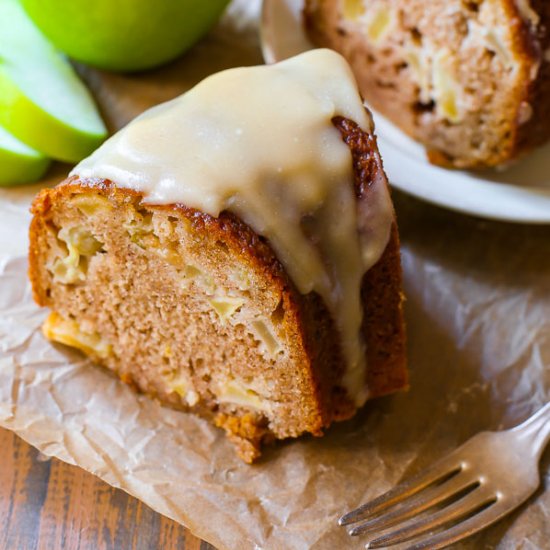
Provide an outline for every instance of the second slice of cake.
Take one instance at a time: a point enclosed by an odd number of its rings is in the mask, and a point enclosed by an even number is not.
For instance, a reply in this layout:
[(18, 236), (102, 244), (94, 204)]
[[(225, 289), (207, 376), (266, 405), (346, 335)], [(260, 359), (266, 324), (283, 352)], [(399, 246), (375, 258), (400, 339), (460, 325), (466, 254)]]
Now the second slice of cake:
[(317, 45), (334, 48), (348, 59), (358, 79), (361, 90), (371, 106), (387, 117), (407, 133), (426, 146), (429, 160), (434, 163), (457, 168), (479, 168), (505, 165), (550, 139), (550, 1), (536, 0), (305, 0), (305, 23), (309, 35)]
[(319, 49), (276, 65), (229, 70), (210, 77), (183, 96), (145, 112), (81, 163), (59, 187), (42, 191), (34, 202), (30, 238), (30, 273), (36, 302), (53, 310), (43, 327), (47, 338), (80, 349), (129, 384), (168, 405), (201, 414), (226, 430), (246, 462), (258, 458), (262, 442), (310, 433), (318, 435), (334, 421), (351, 417), (368, 399), (407, 387), (398, 234), (370, 116), (363, 106), (348, 64), (336, 53)]

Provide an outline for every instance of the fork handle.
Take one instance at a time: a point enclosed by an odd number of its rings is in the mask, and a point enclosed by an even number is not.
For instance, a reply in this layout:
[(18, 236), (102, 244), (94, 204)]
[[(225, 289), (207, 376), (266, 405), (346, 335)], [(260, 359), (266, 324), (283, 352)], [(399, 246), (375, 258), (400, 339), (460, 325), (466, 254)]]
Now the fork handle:
[(525, 421), (511, 430), (521, 437), (527, 439), (526, 444), (530, 445), (539, 460), (550, 439), (550, 401)]

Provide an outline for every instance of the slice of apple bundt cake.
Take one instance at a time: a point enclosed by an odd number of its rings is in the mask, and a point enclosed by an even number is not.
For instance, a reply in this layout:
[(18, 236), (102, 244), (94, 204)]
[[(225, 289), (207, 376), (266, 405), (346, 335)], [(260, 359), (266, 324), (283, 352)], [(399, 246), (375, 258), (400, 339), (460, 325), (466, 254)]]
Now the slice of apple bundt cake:
[(298, 436), (307, 432), (318, 435), (335, 420), (349, 418), (368, 398), (392, 392), (407, 386), (398, 233), (370, 117), (364, 108), (348, 65), (339, 55), (328, 50), (317, 50), (270, 67), (234, 69), (212, 76), (181, 97), (145, 112), (103, 145), (56, 188), (43, 190), (34, 201), (30, 238), (30, 274), (36, 302), (53, 310), (43, 328), (49, 339), (78, 348), (137, 389), (170, 406), (199, 413), (226, 430), (244, 460), (251, 462), (260, 454), (261, 442)]
[(541, 0), (306, 0), (305, 26), (316, 44), (333, 48), (343, 54), (352, 66), (362, 92), (369, 104), (427, 147), (429, 159), (434, 163), (461, 168), (487, 167), (505, 164), (550, 138), (550, 2)]

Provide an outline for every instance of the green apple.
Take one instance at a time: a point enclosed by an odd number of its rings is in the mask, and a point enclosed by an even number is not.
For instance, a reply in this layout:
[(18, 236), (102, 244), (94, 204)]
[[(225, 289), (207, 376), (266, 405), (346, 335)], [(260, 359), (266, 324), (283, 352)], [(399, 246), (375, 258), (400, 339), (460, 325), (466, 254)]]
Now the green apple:
[(91, 153), (106, 138), (106, 130), (90, 94), (69, 63), (38, 30), (17, 0), (0, 0), (0, 124), (19, 139), (31, 147), (53, 158), (69, 162), (76, 162)]
[(49, 159), (41, 153), (31, 148), (20, 141), (0, 126), (0, 186), (10, 186), (28, 183), (40, 179), (47, 169), (50, 163)]
[(147, 69), (170, 61), (192, 45), (208, 30), (219, 17), (230, 0), (22, 0), (24, 7), (44, 34), (61, 50), (76, 60), (104, 69), (123, 71), (133, 71)]

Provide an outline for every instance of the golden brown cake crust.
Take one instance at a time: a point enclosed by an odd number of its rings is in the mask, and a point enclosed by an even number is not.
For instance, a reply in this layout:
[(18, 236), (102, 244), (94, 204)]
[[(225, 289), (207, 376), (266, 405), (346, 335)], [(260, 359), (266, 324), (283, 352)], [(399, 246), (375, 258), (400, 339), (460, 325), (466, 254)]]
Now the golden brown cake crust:
[[(311, 39), (318, 45), (332, 48), (342, 53), (350, 63), (358, 79), (361, 90), (370, 104), (406, 132), (426, 146), (429, 160), (436, 164), (460, 168), (480, 168), (507, 164), (550, 138), (550, 4), (544, 0), (500, 0), (493, 3), (497, 24), (510, 30), (515, 69), (511, 73), (506, 65), (499, 65), (499, 45), (476, 47), (459, 57), (458, 50), (465, 41), (471, 39), (468, 18), (475, 22), (483, 1), (436, 0), (428, 5), (420, 0), (403, 0), (385, 3), (399, 10), (402, 26), (397, 33), (416, 47), (425, 48), (424, 30), (436, 46), (434, 55), (442, 54), (446, 39), (450, 51), (457, 56), (460, 76), (456, 78), (464, 87), (468, 108), (461, 121), (445, 120), (434, 112), (434, 102), (423, 99), (410, 58), (400, 53), (401, 41), (374, 43), (364, 35), (364, 23), (354, 25), (342, 17), (343, 4), (360, 4), (345, 0), (306, 0), (304, 12), (305, 27)], [(384, 2), (365, 0), (364, 4), (368, 10)], [(519, 5), (525, 3), (530, 11), (526, 12)], [(490, 35), (493, 29), (485, 28)]]
[[(266, 417), (246, 410), (235, 413), (211, 403), (188, 407), (171, 394), (163, 393), (162, 388), (143, 382), (135, 373), (119, 368), (92, 354), (96, 361), (116, 371), (123, 381), (171, 406), (193, 411), (213, 419), (217, 425), (226, 430), (246, 461), (251, 462), (259, 456), (262, 442), (307, 432), (318, 435), (335, 420), (350, 418), (357, 408), (338, 384), (344, 372), (337, 337), (332, 320), (319, 296), (314, 294), (302, 295), (297, 291), (266, 241), (231, 213), (224, 212), (217, 218), (181, 205), (147, 206), (150, 211), (159, 211), (190, 224), (195, 234), (207, 236), (209, 242), (223, 243), (238, 260), (249, 267), (263, 286), (276, 296), (280, 296), (283, 328), (294, 348), (293, 354), (300, 359), (301, 402), (295, 404), (298, 419), (287, 417), (288, 427), (268, 425)], [(362, 287), (362, 297), (365, 307), (363, 327), (368, 351), (368, 379), (371, 396), (383, 395), (407, 387), (407, 378), (402, 304), (401, 273), (397, 227), (394, 223), (389, 244), (379, 262), (365, 275)], [(83, 193), (100, 194), (121, 208), (139, 204), (142, 196), (133, 191), (118, 188), (109, 181), (83, 181), (73, 176), (54, 189), (45, 189), (36, 198), (32, 208), (33, 218), (30, 228), (29, 272), (36, 303), (56, 309), (63, 307), (45, 267), (48, 228), (52, 223), (52, 211), (59, 209), (73, 196)], [(376, 177), (385, 179), (374, 136), (366, 135), (354, 122), (339, 118), (334, 120), (353, 156), (356, 191), (359, 203), (368, 200), (369, 185)]]

